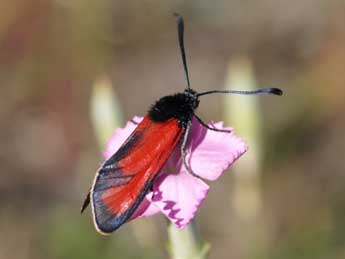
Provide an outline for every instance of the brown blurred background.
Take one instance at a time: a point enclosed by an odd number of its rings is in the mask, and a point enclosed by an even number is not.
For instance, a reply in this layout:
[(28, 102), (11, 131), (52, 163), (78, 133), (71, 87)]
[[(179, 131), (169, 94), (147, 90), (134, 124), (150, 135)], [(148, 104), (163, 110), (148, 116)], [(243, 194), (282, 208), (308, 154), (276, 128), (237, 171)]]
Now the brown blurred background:
[[(244, 58), (251, 67), (257, 87), (281, 87), (286, 94), (282, 97), (257, 97), (261, 124), (257, 137), (260, 144), (260, 163), (255, 183), (255, 196), (261, 203), (243, 217), (233, 199), (237, 181), (231, 171), (215, 182), (197, 217), (198, 225), (203, 238), (211, 244), (210, 258), (298, 259), (345, 258), (345, 112), (345, 4), (342, 0), (256, 1), (145, 1), (17, 0), (0, 2), (0, 204), (0, 259), (45, 258), (168, 258), (166, 224), (163, 215), (126, 224), (111, 237), (103, 237), (94, 231), (89, 209), (82, 217), (78, 210), (102, 157), (91, 115), (92, 91), (100, 78), (108, 78), (117, 97), (123, 120), (121, 126), (134, 115), (143, 115), (153, 101), (161, 96), (183, 90), (185, 83), (178, 46), (175, 21), (171, 13), (178, 12), (184, 16), (186, 24), (185, 42), (192, 86), (199, 91), (224, 88), (232, 66)], [(210, 96), (201, 103), (198, 113), (205, 120), (228, 120), (224, 101), (228, 96)], [(245, 139), (247, 133), (238, 128), (237, 133)], [(241, 116), (242, 108), (238, 106), (235, 112)], [(241, 159), (236, 174), (240, 171)]]

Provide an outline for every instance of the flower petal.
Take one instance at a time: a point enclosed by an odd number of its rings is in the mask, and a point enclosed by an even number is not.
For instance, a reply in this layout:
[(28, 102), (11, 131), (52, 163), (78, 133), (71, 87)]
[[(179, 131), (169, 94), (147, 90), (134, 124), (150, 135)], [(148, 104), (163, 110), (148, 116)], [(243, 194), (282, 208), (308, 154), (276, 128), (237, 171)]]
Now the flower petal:
[(207, 180), (215, 180), (221, 176), (223, 172), (227, 170), (238, 158), (249, 149), (243, 140), (235, 135), (232, 128), (223, 128), (223, 122), (213, 123), (207, 124), (211, 127), (214, 127), (218, 129), (228, 130), (231, 132), (219, 132), (208, 130), (204, 127), (194, 118), (192, 124), (191, 130), (188, 142), (189, 150), (187, 158), (194, 173)]
[(189, 174), (185, 169), (176, 174), (168, 174), (163, 172), (154, 183), (154, 195), (152, 201), (170, 221), (180, 228), (185, 227), (193, 218), (197, 210), (208, 193), (209, 186), (201, 180)]

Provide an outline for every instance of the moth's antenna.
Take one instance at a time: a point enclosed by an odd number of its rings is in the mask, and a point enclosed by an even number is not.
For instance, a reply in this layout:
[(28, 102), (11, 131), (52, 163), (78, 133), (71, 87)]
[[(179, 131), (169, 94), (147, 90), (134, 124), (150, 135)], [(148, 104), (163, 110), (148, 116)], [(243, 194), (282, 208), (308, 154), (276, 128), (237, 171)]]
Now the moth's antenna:
[(190, 84), (188, 70), (186, 59), (184, 44), (184, 21), (182, 16), (177, 13), (174, 13), (175, 18), (176, 16), (177, 23), (178, 37), (181, 54), (184, 68), (185, 73), (187, 82), (187, 88), (190, 89)]
[(230, 94), (252, 95), (259, 94), (267, 94), (280, 95), (280, 97), (283, 93), (283, 91), (281, 89), (277, 88), (265, 88), (267, 89), (262, 89), (251, 91), (232, 90), (213, 90), (204, 92), (197, 94), (197, 98), (198, 97), (205, 95), (217, 93)]

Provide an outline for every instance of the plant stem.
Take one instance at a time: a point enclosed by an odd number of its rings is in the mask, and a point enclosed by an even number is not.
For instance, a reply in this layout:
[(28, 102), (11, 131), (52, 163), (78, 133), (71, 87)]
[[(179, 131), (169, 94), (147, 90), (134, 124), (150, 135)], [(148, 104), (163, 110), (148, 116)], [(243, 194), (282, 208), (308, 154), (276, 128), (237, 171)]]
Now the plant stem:
[(206, 242), (202, 241), (201, 237), (197, 229), (196, 225), (193, 220), (188, 226), (183, 229), (179, 229), (174, 225), (170, 223), (168, 227), (169, 245), (168, 249), (172, 259), (203, 259), (207, 258), (208, 253), (210, 245)]

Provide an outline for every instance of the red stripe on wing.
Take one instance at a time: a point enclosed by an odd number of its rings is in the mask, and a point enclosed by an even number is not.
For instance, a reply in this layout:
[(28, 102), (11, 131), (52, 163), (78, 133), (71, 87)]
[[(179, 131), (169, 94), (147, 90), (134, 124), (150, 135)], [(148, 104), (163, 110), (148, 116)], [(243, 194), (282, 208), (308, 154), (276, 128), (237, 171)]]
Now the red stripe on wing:
[(105, 162), (101, 169), (97, 173), (91, 191), (91, 201), (95, 224), (97, 229), (102, 233), (109, 233), (115, 230), (128, 220), (145, 196), (151, 186), (154, 179), (167, 160), (184, 133), (184, 129), (179, 126), (177, 119), (172, 119), (161, 123), (153, 122), (146, 116), (115, 154)]

